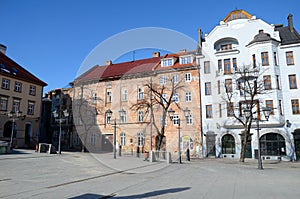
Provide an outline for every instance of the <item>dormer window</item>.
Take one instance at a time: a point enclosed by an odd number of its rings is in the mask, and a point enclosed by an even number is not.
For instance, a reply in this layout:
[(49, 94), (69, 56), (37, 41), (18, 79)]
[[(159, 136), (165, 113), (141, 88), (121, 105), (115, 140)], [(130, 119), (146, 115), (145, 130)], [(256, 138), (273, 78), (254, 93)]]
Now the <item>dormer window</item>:
[(237, 53), (238, 51), (238, 47), (239, 43), (237, 39), (229, 37), (225, 38), (223, 38), (215, 42), (214, 45), (215, 53), (222, 53), (220, 54), (227, 53)]
[(162, 67), (173, 66), (174, 65), (173, 61), (174, 62), (172, 58), (168, 59), (164, 59), (161, 61), (161, 65)]
[(180, 57), (180, 64), (187, 64), (192, 63), (192, 57), (190, 56), (186, 56), (184, 57)]

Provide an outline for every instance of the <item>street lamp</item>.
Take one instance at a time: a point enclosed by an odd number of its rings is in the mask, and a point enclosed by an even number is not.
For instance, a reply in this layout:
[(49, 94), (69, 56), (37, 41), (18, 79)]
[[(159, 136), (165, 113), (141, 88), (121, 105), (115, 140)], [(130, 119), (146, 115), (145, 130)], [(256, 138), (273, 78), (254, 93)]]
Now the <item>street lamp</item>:
[[(182, 163), (181, 156), (181, 150), (180, 143), (181, 145), (180, 140), (181, 138), (180, 133), (180, 118), (179, 115), (177, 119), (178, 127), (178, 157), (180, 165)], [(174, 116), (175, 112), (171, 107), (168, 111), (169, 117), (170, 115), (170, 120), (172, 121), (174, 120)], [(185, 117), (187, 118), (190, 114), (190, 111), (187, 107), (184, 111), (183, 109)]]
[[(253, 118), (256, 122), (257, 137), (258, 141), (258, 169), (263, 169), (262, 161), (261, 157), (260, 142), (260, 134), (259, 130), (260, 132), (259, 122), (260, 120), (256, 117), (257, 118)], [(262, 111), (264, 115), (266, 120), (264, 121), (268, 121), (270, 114), (272, 110), (272, 109), (268, 107), (264, 107), (258, 111)], [(257, 112), (252, 113), (250, 109), (246, 109), (242, 111), (244, 112), (246, 118), (248, 119), (249, 118), (254, 114)], [(261, 121), (263, 121), (262, 119)]]
[[(10, 149), (12, 149), (13, 134), (14, 134), (15, 121), (22, 117), (22, 112), (20, 111), (11, 111), (7, 114), (10, 119), (12, 119), (12, 127), (11, 131), (10, 144)], [(25, 117), (24, 115), (23, 118)]]
[(58, 113), (57, 110), (53, 111), (53, 115), (55, 119), (55, 121), (58, 121), (59, 123), (59, 139), (58, 150), (60, 155), (61, 153), (61, 126), (62, 122), (66, 120), (66, 119), (69, 115), (69, 113), (67, 109), (63, 111), (61, 110), (60, 109)]

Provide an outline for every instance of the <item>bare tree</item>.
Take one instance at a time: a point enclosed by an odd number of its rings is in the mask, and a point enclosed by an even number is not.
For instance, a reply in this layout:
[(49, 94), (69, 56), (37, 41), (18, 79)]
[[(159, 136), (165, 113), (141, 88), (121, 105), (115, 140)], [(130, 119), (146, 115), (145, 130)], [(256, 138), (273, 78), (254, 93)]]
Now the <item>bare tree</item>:
[[(137, 103), (132, 105), (130, 109), (136, 111), (140, 110), (144, 110), (146, 114), (150, 114), (150, 118), (157, 134), (156, 139), (156, 150), (160, 150), (164, 144), (165, 133), (166, 129), (166, 122), (168, 111), (171, 105), (174, 104), (180, 109), (181, 109), (179, 105), (175, 100), (175, 96), (179, 90), (183, 89), (182, 81), (176, 82), (175, 83), (173, 78), (166, 80), (166, 84), (153, 83), (151, 78), (150, 82), (145, 84), (147, 94), (145, 98), (142, 100), (137, 101)], [(154, 118), (159, 115), (153, 113), (156, 111), (161, 111), (162, 115), (158, 118)]]
[[(243, 129), (241, 133), (242, 140), (242, 144), (240, 156), (240, 162), (244, 162), (247, 143), (251, 136), (250, 131), (253, 122), (255, 117), (260, 120), (260, 104), (258, 96), (267, 93), (269, 88), (267, 82), (272, 81), (263, 78), (262, 74), (264, 71), (259, 67), (254, 67), (250, 65), (241, 67), (237, 70), (236, 68), (231, 82), (225, 82), (225, 94), (224, 99), (227, 103), (227, 110), (231, 116), (232, 116), (242, 125)], [(244, 117), (243, 110), (250, 110), (250, 117)], [(234, 86), (237, 89), (233, 89)]]

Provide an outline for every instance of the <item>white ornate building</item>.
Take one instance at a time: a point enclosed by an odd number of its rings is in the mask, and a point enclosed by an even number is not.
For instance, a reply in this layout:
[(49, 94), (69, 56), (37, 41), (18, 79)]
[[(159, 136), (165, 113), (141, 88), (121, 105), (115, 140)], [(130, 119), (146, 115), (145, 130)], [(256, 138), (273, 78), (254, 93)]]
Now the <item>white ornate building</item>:
[[(273, 107), (273, 112), (270, 116), (269, 121), (260, 121), (260, 138), (262, 157), (264, 159), (276, 159), (289, 160), (300, 159), (300, 109), (299, 105), (300, 95), (298, 84), (300, 73), (300, 36), (293, 26), (293, 21), (291, 13), (288, 17), (288, 26), (269, 24), (242, 10), (236, 10), (232, 12), (223, 20), (208, 34), (206, 34), (202, 42), (202, 55), (198, 55), (197, 60), (200, 65), (202, 117), (202, 125), (204, 137), (203, 152), (205, 156), (211, 156), (227, 158), (239, 158), (241, 149), (241, 144), (242, 140), (240, 135), (242, 130), (241, 126), (233, 116), (224, 97), (226, 94), (225, 86), (235, 92), (240, 92), (233, 81), (235, 72), (245, 66), (259, 67), (260, 71), (263, 72), (261, 78), (264, 88), (269, 91), (265, 94), (256, 96), (260, 107)], [(258, 147), (258, 142), (255, 123), (251, 131), (252, 135), (247, 145), (246, 158), (255, 158), (255, 154)], [(234, 99), (233, 107), (239, 107), (242, 97)]]

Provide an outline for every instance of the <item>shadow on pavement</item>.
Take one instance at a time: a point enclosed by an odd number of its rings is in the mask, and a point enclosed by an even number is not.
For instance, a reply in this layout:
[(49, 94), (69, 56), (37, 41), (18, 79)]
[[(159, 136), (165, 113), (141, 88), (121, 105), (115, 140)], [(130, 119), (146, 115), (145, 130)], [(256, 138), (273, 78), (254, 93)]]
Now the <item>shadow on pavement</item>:
[(133, 198), (131, 199), (141, 198), (145, 198), (157, 196), (171, 193), (175, 193), (185, 191), (190, 189), (190, 187), (185, 187), (183, 188), (176, 188), (161, 190), (148, 192), (146, 193), (133, 195), (123, 196), (116, 196), (116, 194), (113, 194), (105, 196), (96, 194), (93, 194), (89, 193), (74, 197), (70, 198), (71, 199), (106, 199), (110, 198), (119, 199), (128, 199)]

